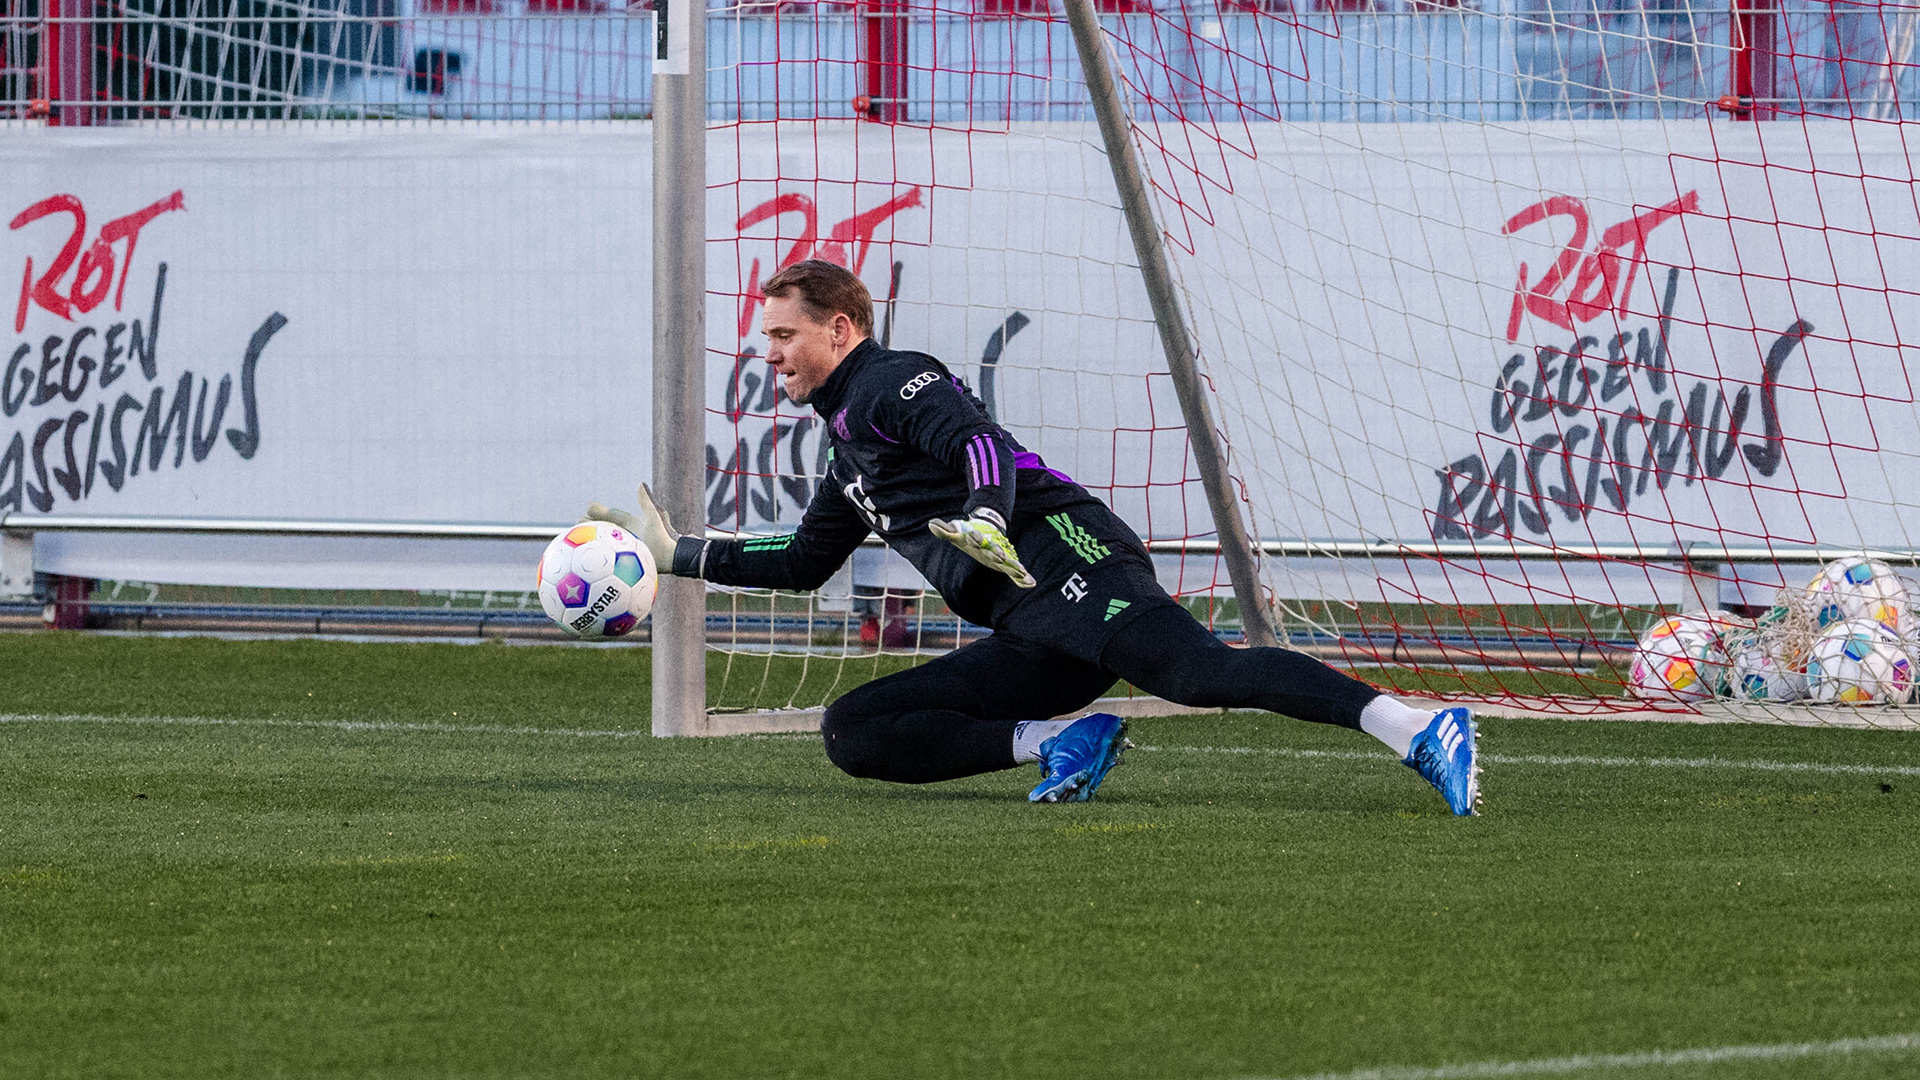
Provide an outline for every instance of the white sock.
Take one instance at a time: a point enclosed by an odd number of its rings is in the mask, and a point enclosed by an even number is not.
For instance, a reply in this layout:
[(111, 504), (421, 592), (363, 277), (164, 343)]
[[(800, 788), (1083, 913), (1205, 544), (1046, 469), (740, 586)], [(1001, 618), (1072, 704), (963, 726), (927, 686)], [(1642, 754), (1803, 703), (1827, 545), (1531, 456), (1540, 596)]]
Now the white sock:
[(1360, 719), (1361, 729), (1384, 743), (1403, 760), (1409, 755), (1412, 739), (1432, 721), (1433, 713), (1413, 708), (1388, 695), (1383, 694), (1375, 698), (1364, 707)]
[(1018, 765), (1042, 761), (1041, 745), (1061, 732), (1073, 723), (1073, 718), (1047, 721), (1023, 722), (1016, 725), (1013, 741), (1013, 757)]

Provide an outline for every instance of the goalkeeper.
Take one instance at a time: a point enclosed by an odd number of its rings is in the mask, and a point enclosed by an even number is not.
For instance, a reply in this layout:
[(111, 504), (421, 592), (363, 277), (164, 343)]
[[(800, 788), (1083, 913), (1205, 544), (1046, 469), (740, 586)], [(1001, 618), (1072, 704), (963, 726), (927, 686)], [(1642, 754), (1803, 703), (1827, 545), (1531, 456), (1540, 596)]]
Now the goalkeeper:
[(935, 782), (1038, 762), (1045, 777), (1029, 796), (1034, 802), (1090, 799), (1127, 744), (1122, 720), (1106, 713), (1056, 720), (1087, 707), (1120, 678), (1169, 701), (1192, 706), (1260, 709), (1364, 731), (1380, 739), (1443, 794), (1454, 814), (1474, 813), (1478, 792), (1474, 721), (1465, 708), (1419, 711), (1302, 654), (1279, 648), (1235, 649), (1221, 642), (1159, 587), (1148, 552), (1134, 532), (1099, 499), (1019, 445), (958, 378), (930, 355), (884, 349), (871, 338), (873, 305), (863, 282), (844, 268), (812, 259), (786, 268), (763, 284), (767, 363), (781, 375), (788, 400), (812, 405), (829, 430), (828, 466), (795, 533), (773, 538), (721, 542), (676, 533), (642, 487), (638, 515), (593, 504), (587, 515), (620, 522), (645, 541), (662, 568), (725, 585), (806, 591), (820, 587), (872, 531), (913, 564), (961, 618), (993, 629), (990, 635), (912, 669), (859, 686), (829, 705), (821, 726), (828, 758), (850, 775), (909, 783)]

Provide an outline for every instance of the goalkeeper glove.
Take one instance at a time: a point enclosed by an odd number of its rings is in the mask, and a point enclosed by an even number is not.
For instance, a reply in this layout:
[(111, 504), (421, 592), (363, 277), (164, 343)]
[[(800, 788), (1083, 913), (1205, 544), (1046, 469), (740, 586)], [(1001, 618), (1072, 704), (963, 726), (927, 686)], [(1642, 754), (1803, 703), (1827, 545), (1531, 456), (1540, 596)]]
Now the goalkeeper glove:
[(590, 503), (582, 520), (610, 521), (626, 529), (640, 539), (653, 556), (657, 567), (664, 573), (671, 573), (677, 543), (682, 535), (675, 531), (666, 517), (656, 506), (647, 485), (642, 484), (637, 493), (639, 513), (632, 513), (596, 502)]
[(937, 536), (955, 545), (976, 561), (994, 571), (1005, 574), (1020, 588), (1034, 588), (1038, 583), (1021, 563), (1018, 554), (999, 523), (983, 515), (977, 514), (971, 518), (947, 520), (933, 519), (928, 528)]

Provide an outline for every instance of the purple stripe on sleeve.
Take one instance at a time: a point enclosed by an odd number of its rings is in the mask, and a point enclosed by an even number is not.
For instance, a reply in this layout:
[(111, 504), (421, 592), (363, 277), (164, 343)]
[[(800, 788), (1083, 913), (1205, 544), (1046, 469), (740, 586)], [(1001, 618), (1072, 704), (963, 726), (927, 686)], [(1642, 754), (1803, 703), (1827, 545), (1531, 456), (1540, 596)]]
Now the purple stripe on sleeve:
[(1070, 483), (1078, 483), (1064, 473), (1046, 466), (1038, 454), (1028, 451), (1023, 451), (1014, 454), (1014, 464), (1016, 468), (1026, 468), (1043, 470), (1060, 480)]
[(899, 441), (889, 436), (875, 425), (870, 422), (870, 427), (875, 434), (890, 444), (898, 445)]
[(975, 438), (974, 442), (979, 448), (982, 458), (987, 464), (988, 475), (987, 484), (998, 486), (1001, 482), (999, 474), (996, 449), (990, 435), (983, 434)]
[(975, 448), (971, 442), (965, 445), (967, 456), (970, 486), (976, 488), (981, 486), (979, 464), (975, 452)]

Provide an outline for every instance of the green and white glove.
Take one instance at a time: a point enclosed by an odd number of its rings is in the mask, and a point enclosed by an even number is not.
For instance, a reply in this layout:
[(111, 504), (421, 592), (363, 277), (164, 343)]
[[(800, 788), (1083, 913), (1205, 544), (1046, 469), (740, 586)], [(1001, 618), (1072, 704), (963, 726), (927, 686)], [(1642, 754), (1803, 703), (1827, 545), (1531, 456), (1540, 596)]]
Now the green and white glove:
[(676, 546), (681, 535), (674, 530), (666, 516), (656, 506), (647, 485), (642, 484), (637, 493), (638, 513), (632, 513), (596, 502), (590, 503), (582, 520), (599, 520), (613, 522), (637, 536), (650, 551), (661, 574), (670, 574), (673, 566)]
[(1038, 583), (1021, 563), (1017, 552), (1000, 525), (986, 517), (977, 514), (971, 518), (946, 520), (934, 519), (929, 524), (930, 531), (940, 538), (952, 543), (976, 561), (992, 570), (1006, 575), (1020, 588), (1034, 588)]

